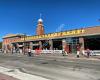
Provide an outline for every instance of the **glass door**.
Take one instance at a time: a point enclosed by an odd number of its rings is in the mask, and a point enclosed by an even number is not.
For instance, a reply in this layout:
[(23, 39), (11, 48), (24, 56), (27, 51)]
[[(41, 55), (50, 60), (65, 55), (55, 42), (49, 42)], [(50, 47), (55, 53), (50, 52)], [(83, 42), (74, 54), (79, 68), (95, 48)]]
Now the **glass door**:
[(70, 53), (76, 53), (77, 49), (77, 45), (79, 42), (79, 38), (74, 37), (72, 38), (66, 38), (67, 43), (69, 46)]

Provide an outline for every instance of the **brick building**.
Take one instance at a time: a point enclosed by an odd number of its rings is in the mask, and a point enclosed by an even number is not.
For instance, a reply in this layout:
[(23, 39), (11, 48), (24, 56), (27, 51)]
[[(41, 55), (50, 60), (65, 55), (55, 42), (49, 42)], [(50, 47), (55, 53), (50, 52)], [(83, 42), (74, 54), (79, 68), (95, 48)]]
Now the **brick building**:
[(80, 49), (81, 47), (81, 51), (86, 49), (87, 48), (91, 49), (92, 50), (100, 50), (100, 47), (96, 47), (100, 45), (100, 26), (96, 26), (85, 28), (78, 29), (66, 31), (60, 32), (51, 33), (45, 34), (44, 31), (43, 21), (44, 20), (40, 19), (39, 18), (38, 23), (36, 31), (37, 35), (33, 36), (25, 36), (16, 34), (4, 36), (3, 39), (3, 46), (2, 46), (5, 51), (7, 52), (11, 52), (11, 51), (14, 47), (15, 51), (16, 49), (21, 50), (23, 50), (24, 47), (24, 50), (26, 46), (26, 48), (29, 47), (33, 50), (38, 49), (36, 48), (47, 49), (52, 50), (56, 49), (61, 50), (65, 48), (66, 48), (67, 51), (71, 53), (72, 53), (76, 52), (77, 44), (80, 44), (81, 45)]

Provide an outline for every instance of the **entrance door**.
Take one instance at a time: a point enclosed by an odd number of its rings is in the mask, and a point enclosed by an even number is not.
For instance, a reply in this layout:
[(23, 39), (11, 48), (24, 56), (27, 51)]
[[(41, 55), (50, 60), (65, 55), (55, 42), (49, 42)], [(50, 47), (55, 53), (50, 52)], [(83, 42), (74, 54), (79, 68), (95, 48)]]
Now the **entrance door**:
[(54, 40), (53, 41), (53, 48), (58, 50), (62, 50), (62, 40), (60, 39), (56, 39)]
[(72, 53), (76, 53), (77, 49), (77, 45), (79, 42), (79, 38), (75, 37), (73, 38), (67, 38), (66, 40), (69, 47), (69, 52)]
[(69, 53), (76, 53), (77, 49), (77, 44), (70, 43), (68, 46), (69, 46)]

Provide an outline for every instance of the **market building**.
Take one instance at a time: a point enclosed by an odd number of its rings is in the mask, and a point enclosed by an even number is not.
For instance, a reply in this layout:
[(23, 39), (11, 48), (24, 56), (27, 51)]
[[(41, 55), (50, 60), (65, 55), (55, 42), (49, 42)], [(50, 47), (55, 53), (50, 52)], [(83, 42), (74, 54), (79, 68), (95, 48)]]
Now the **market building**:
[(24, 50), (29, 47), (33, 50), (37, 49), (38, 48), (51, 50), (60, 50), (67, 49), (65, 50), (69, 53), (75, 53), (77, 50), (77, 45), (80, 45), (80, 49), (81, 51), (86, 49), (87, 48), (88, 48), (92, 50), (100, 50), (100, 47), (96, 47), (100, 45), (100, 26), (96, 26), (85, 28), (78, 29), (66, 31), (61, 32), (57, 32), (45, 34), (44, 30), (43, 21), (44, 20), (40, 19), (39, 18), (37, 27), (36, 31), (36, 34), (38, 35), (32, 36), (28, 36), (24, 34), (10, 34), (3, 37), (3, 43), (2, 47), (5, 52), (5, 53), (10, 52), (12, 52), (12, 50), (24, 52), (22, 51), (26, 51)]

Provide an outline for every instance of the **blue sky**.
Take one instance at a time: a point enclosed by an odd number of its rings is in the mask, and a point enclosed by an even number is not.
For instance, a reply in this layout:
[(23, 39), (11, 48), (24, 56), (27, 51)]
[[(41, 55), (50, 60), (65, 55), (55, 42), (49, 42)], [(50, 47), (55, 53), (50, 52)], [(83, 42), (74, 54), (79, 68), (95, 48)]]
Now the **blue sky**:
[(10, 33), (15, 33), (13, 34), (20, 33), (25, 33), (29, 35), (35, 35), (36, 31), (37, 21), (39, 19), (40, 13), (42, 13), (42, 17), (45, 30), (45, 33), (51, 33), (57, 31), (63, 30), (67, 30), (81, 28), (85, 28), (87, 27), (100, 25), (100, 22), (97, 20), (100, 19), (100, 0), (0, 0), (0, 41), (1, 41), (3, 36)]

